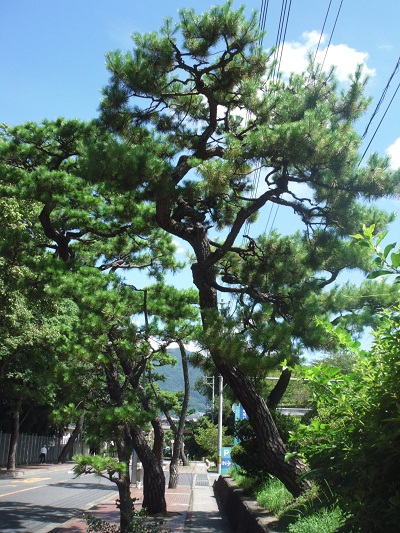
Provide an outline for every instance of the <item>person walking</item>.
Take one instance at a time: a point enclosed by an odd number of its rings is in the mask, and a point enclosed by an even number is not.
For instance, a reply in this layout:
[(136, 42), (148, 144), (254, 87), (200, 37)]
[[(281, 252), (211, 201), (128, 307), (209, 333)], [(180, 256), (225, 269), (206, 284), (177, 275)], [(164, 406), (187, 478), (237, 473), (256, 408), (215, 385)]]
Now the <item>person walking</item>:
[(40, 451), (39, 460), (40, 464), (44, 464), (46, 459), (47, 451), (47, 450), (46, 446), (43, 446)]

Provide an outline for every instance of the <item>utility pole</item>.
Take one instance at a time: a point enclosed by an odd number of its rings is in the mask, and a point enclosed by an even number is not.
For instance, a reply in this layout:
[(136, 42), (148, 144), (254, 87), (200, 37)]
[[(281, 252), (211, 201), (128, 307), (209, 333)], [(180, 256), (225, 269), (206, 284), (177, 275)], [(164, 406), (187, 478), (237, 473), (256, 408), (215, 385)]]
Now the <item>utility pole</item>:
[[(218, 423), (218, 450), (217, 467), (217, 471), (220, 476), (222, 467), (222, 429), (223, 407), (223, 379), (222, 375), (219, 375), (219, 400)], [(222, 311), (226, 305), (227, 312), (229, 310), (229, 302), (224, 302), (222, 299), (219, 304)]]
[(207, 385), (209, 385), (209, 381), (210, 381), (212, 388), (211, 410), (211, 416), (213, 425), (214, 423), (214, 407), (215, 387), (215, 376), (207, 376), (203, 378), (204, 383)]
[(219, 374), (219, 400), (218, 423), (218, 449), (217, 470), (218, 474), (221, 474), (222, 458), (222, 425), (223, 403), (223, 377)]

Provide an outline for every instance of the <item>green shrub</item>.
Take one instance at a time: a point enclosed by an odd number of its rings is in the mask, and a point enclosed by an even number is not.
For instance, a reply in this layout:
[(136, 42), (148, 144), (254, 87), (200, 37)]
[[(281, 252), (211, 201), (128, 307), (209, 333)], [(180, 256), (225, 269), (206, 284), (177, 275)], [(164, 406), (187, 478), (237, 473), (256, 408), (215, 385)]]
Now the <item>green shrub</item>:
[[(256, 440), (253, 429), (248, 420), (242, 420), (236, 423), (235, 432), (235, 436), (240, 442), (231, 449), (231, 455), (232, 461), (243, 469), (248, 475), (256, 477), (262, 480), (269, 477)], [(274, 410), (273, 416), (279, 432), (284, 442), (287, 443), (291, 432), (297, 428), (301, 421), (300, 417), (284, 416)]]
[[(400, 437), (400, 307), (381, 312), (380, 326), (376, 329), (372, 346), (368, 352), (362, 351), (340, 331), (335, 333), (341, 336), (344, 345), (355, 352), (355, 362), (352, 374), (342, 375), (322, 365), (307, 370), (307, 375), (316, 399), (318, 414), (309, 425), (301, 425), (292, 436), (292, 440), (309, 462), (313, 475), (326, 480), (335, 491), (331, 502), (338, 500), (339, 504), (351, 517), (351, 526), (354, 531), (397, 531), (400, 511), (400, 463), (399, 459)], [(335, 334), (332, 328), (327, 327), (327, 332)]]
[(271, 478), (261, 487), (256, 497), (258, 504), (268, 510), (276, 516), (279, 517), (282, 513), (293, 500), (293, 496), (291, 494), (279, 480), (275, 478)]
[[(346, 522), (345, 517), (338, 505), (330, 505), (327, 495), (318, 485), (314, 484), (309, 492), (295, 499), (279, 480), (272, 477), (262, 482), (257, 478), (242, 475), (240, 469), (236, 468), (232, 470), (232, 476), (242, 489), (248, 493), (263, 507), (279, 519), (276, 530), (294, 533), (332, 533), (338, 531)], [(332, 495), (329, 491), (328, 497)]]
[(318, 511), (308, 516), (305, 516), (296, 521), (295, 523), (288, 526), (288, 533), (335, 533), (344, 525), (345, 519), (342, 512), (338, 507), (335, 507), (330, 510), (325, 508)]
[(241, 468), (236, 465), (230, 469), (230, 474), (232, 478), (247, 494), (255, 498), (257, 493), (262, 485), (263, 481), (260, 477), (256, 476), (252, 477), (245, 471)]

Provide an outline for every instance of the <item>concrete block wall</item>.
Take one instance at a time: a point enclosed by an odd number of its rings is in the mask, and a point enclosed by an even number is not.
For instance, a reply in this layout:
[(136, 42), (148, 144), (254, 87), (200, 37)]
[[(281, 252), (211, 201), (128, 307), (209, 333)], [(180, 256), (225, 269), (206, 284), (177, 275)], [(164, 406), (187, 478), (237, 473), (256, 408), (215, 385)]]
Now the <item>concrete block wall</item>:
[(257, 502), (244, 495), (242, 488), (241, 490), (230, 477), (221, 475), (214, 483), (214, 490), (224, 510), (232, 528), (235, 533), (264, 533), (268, 532), (273, 533), (277, 531), (273, 528), (279, 520), (269, 512), (257, 504)]

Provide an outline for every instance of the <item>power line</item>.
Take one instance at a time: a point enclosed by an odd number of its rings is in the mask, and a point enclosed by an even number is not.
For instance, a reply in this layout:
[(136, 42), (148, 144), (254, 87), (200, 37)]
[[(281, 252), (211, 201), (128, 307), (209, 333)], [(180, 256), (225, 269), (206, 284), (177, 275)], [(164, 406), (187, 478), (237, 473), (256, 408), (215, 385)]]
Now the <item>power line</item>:
[(331, 43), (332, 39), (336, 26), (340, 13), (342, 7), (343, 1), (344, 0), (341, 0), (337, 14), (335, 20), (331, 34), (325, 53), (323, 61), (320, 70), (322, 71), (327, 55), (328, 50)]
[[(283, 54), (283, 48), (286, 36), (290, 15), (292, 3), (292, 0), (282, 0), (282, 3), (276, 41), (276, 45), (275, 58), (276, 64), (272, 75), (273, 79), (278, 80), (279, 73)], [(274, 205), (272, 204), (270, 208), (268, 217), (264, 233), (265, 234), (267, 233), (268, 225), (272, 215)], [(278, 205), (273, 218), (271, 227), (270, 231), (271, 231), (276, 218), (279, 207)]]
[[(292, 0), (290, 0), (289, 3), (286, 19), (285, 27), (283, 36), (282, 43), (286, 42), (285, 41), (288, 25), (290, 15)], [(280, 47), (280, 55), (278, 64), (277, 69), (278, 74), (280, 70), (280, 69), (283, 52), (283, 43)]]
[[(328, 44), (326, 48), (324, 58), (319, 71), (322, 71), (327, 55), (328, 50), (331, 43), (334, 32), (336, 28), (337, 23), (341, 10), (343, 4), (343, 0), (341, 0), (336, 16), (330, 37)], [(320, 44), (321, 44), (322, 38), (331, 7), (332, 0), (330, 0), (325, 17), (322, 29), (320, 35), (318, 43), (314, 56), (314, 63), (315, 63)], [(269, 234), (272, 230), (279, 210), (279, 203), (276, 208), (269, 232)], [(289, 17), (291, 5), (291, 0), (290, 1), (288, 12), (286, 20), (285, 30), (283, 40), (285, 39), (286, 33)], [(271, 217), (273, 206), (271, 206), (270, 213), (267, 220), (267, 224), (264, 233), (267, 233), (268, 224)], [(277, 70), (279, 72), (282, 57), (283, 45), (281, 48), (281, 52)], [(286, 10), (286, 6), (287, 0), (284, 7), (282, 4), (282, 9)]]
[[(269, 230), (268, 235), (270, 235), (273, 229), (275, 222), (279, 209), (280, 205), (278, 204), (277, 203), (274, 216)], [(265, 236), (267, 233), (267, 232), (269, 221), (271, 217), (274, 206), (274, 203), (271, 207), (270, 211), (265, 228), (264, 233)]]
[[(259, 39), (259, 45), (262, 46), (264, 37), (264, 30), (265, 30), (268, 11), (269, 5), (269, 0), (262, 0), (261, 4), (261, 8), (259, 18), (259, 28), (261, 32)], [(255, 197), (258, 189), (261, 172), (258, 168), (255, 174), (253, 182), (253, 189), (251, 193), (251, 198)], [(247, 219), (243, 229), (243, 234), (245, 235), (249, 233), (250, 223)], [(244, 237), (243, 240), (244, 243)]]
[(287, 4), (288, 0), (282, 0), (282, 4), (281, 9), (276, 40), (275, 47), (275, 60), (276, 62), (272, 76), (272, 78), (277, 80), (279, 74), (278, 63), (277, 58), (278, 60), (278, 54), (280, 53), (280, 49), (282, 41), (283, 28), (285, 27)]
[(259, 43), (260, 47), (263, 43), (263, 39), (267, 16), (269, 4), (269, 0), (262, 0), (261, 8), (260, 12), (259, 21), (259, 28), (261, 32)]
[[(286, 37), (292, 2), (292, 0), (282, 0), (279, 22), (277, 32), (275, 48), (275, 59), (276, 63), (274, 69), (270, 74), (273, 78), (278, 76), (283, 53), (283, 43)], [(259, 25), (262, 32), (264, 32), (269, 2), (268, 0), (262, 0), (261, 11), (259, 21)], [(259, 181), (261, 176), (261, 169), (257, 169), (254, 176), (253, 185), (253, 189), (251, 195), (251, 199), (256, 196), (259, 185)], [(249, 234), (250, 222), (247, 220), (244, 226), (244, 234)], [(271, 217), (273, 206), (271, 206), (270, 212), (268, 217), (267, 226)], [(263, 35), (262, 35), (259, 42), (261, 46), (263, 40)], [(274, 222), (277, 214), (276, 212), (273, 221)], [(267, 228), (266, 226), (265, 233)]]
[(392, 80), (394, 76), (397, 72), (399, 68), (400, 62), (400, 57), (399, 57), (391, 75), (389, 78), (387, 83), (377, 104), (368, 123), (362, 136), (362, 140), (366, 137), (369, 127), (370, 127), (373, 120), (377, 114), (385, 98)]
[(359, 162), (359, 166), (364, 158), (371, 144), (374, 139), (376, 134), (380, 127), (392, 103), (400, 87), (400, 83), (399, 83), (387, 107), (376, 129), (375, 130), (373, 135), (364, 152)]
[(327, 11), (325, 17), (322, 29), (320, 35), (316, 50), (314, 56), (313, 64), (315, 64), (316, 59), (318, 51), (319, 51), (319, 47), (321, 43), (324, 32), (325, 27), (329, 14), (332, 2), (332, 0), (330, 0)]

